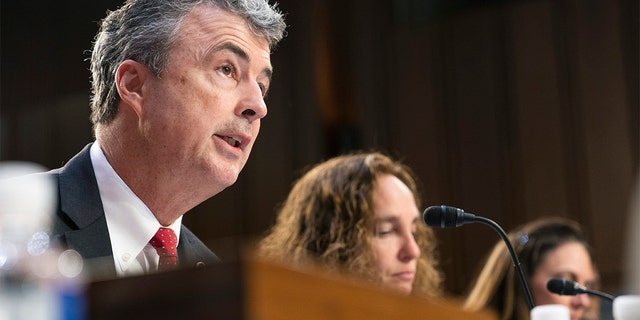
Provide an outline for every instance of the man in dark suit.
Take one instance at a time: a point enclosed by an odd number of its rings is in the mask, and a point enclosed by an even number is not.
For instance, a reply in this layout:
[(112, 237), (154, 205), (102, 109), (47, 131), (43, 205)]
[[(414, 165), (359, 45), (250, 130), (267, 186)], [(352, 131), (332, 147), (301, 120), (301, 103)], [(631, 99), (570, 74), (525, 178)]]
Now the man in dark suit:
[(93, 274), (121, 276), (161, 270), (165, 264), (175, 266), (177, 245), (177, 264), (187, 267), (218, 261), (217, 257), (181, 223), (182, 215), (235, 182), (247, 160), (260, 128), (260, 121), (267, 113), (264, 97), (270, 85), (272, 70), (270, 59), (271, 49), (282, 39), (285, 26), (282, 14), (265, 0), (229, 1), (212, 1), (199, 4), (195, 1), (129, 0), (119, 9), (110, 13), (102, 22), (91, 56), (93, 94), (91, 107), (96, 141), (86, 147), (63, 167), (49, 172), (57, 179), (59, 191), (59, 210), (53, 225), (53, 238), (65, 247), (76, 250), (88, 263)]

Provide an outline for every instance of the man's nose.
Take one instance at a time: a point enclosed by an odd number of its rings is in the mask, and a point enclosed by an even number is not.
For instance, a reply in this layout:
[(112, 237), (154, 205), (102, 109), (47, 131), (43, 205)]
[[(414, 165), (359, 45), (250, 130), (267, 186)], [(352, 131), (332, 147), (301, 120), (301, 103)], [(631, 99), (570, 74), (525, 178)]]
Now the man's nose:
[(264, 100), (263, 93), (260, 87), (257, 83), (247, 83), (243, 88), (242, 92), (242, 96), (238, 105), (237, 110), (239, 115), (247, 119), (251, 122), (262, 118), (266, 116), (267, 112), (267, 108), (266, 104)]

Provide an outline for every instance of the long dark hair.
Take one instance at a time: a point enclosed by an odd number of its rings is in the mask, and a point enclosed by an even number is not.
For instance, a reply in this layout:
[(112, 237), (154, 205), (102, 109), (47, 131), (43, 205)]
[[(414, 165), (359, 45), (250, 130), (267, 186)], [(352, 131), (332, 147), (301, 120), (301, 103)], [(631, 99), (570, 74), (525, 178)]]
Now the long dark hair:
[[(488, 307), (493, 309), (500, 314), (500, 319), (529, 319), (529, 309), (516, 277), (510, 256), (504, 242), (500, 241), (494, 245), (467, 296), (465, 303), (465, 308), (472, 311), (476, 311)], [(578, 223), (571, 220), (559, 217), (547, 217), (538, 219), (517, 228), (508, 234), (516, 252), (526, 277), (530, 279), (539, 265), (550, 252), (562, 245), (571, 242), (581, 243), (589, 253), (592, 263), (594, 263), (593, 254), (585, 235)]]

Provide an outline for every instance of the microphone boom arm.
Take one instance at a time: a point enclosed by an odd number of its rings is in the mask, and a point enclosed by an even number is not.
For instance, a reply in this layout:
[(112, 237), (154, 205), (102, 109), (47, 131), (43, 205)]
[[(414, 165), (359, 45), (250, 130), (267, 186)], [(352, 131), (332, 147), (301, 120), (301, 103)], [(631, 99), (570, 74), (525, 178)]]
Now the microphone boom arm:
[(608, 299), (608, 300), (612, 301), (616, 298), (613, 295), (595, 290), (590, 290), (588, 289), (584, 291), (588, 294), (589, 294), (601, 297), (602, 298)]
[(513, 264), (516, 271), (530, 311), (532, 309), (535, 307), (534, 301), (527, 283), (525, 276), (523, 272), (517, 255), (505, 231), (496, 223), (490, 219), (481, 216), (473, 215), (473, 220), (489, 226), (492, 228), (502, 237), (513, 260)]

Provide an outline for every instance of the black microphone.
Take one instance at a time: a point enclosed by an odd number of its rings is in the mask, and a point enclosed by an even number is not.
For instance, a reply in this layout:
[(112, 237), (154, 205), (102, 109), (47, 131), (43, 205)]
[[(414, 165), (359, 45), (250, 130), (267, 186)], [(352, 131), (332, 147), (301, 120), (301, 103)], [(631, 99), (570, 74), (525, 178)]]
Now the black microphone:
[(497, 232), (505, 243), (511, 256), (512, 261), (522, 287), (529, 310), (533, 309), (535, 305), (520, 263), (511, 242), (506, 233), (497, 223), (487, 218), (473, 214), (464, 212), (464, 210), (458, 208), (443, 205), (439, 206), (433, 206), (429, 207), (424, 211), (423, 218), (426, 224), (433, 227), (447, 228), (450, 227), (458, 227), (463, 225), (477, 222), (488, 225)]
[(426, 209), (423, 216), (427, 225), (442, 228), (456, 227), (475, 222), (476, 215), (467, 213), (463, 210), (458, 208), (443, 205), (441, 206), (432, 206)]
[(588, 289), (584, 287), (573, 281), (557, 278), (551, 278), (547, 283), (547, 288), (550, 292), (555, 293), (559, 295), (568, 295), (587, 294), (594, 295), (613, 301), (615, 296), (602, 292)]

